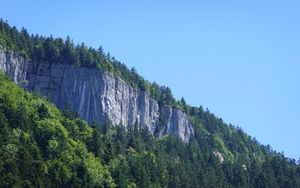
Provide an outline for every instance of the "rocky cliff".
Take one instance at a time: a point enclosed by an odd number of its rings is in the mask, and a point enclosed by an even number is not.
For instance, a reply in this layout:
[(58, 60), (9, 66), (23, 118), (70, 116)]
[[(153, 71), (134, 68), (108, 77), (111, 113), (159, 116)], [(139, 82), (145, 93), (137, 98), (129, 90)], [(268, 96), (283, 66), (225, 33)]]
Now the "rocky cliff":
[[(21, 86), (25, 89), (31, 91), (37, 91), (46, 96), (62, 110), (68, 104), (72, 110), (78, 112), (83, 118), (89, 122), (95, 121), (102, 124), (107, 118), (111, 121), (113, 125), (121, 124), (128, 128), (136, 124), (141, 126), (141, 128), (147, 128), (154, 135), (159, 135), (176, 134), (186, 143), (194, 131), (190, 122), (186, 114), (179, 110), (168, 106), (164, 106), (160, 108), (157, 102), (151, 98), (143, 91), (131, 87), (118, 77), (108, 72), (103, 72), (96, 69), (92, 69), (59, 63), (54, 64), (30, 62), (15, 53), (9, 52), (0, 47), (0, 67), (13, 81)], [(160, 116), (166, 119), (165, 123), (160, 122)]]

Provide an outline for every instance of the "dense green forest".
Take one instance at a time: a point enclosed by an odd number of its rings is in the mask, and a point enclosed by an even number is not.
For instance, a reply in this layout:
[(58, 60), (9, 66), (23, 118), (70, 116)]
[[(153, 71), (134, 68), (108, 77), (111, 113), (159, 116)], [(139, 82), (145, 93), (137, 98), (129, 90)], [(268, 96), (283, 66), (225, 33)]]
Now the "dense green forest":
[(199, 107), (193, 107), (186, 104), (183, 98), (179, 101), (175, 100), (169, 88), (151, 84), (138, 75), (134, 69), (130, 70), (123, 64), (103, 52), (102, 48), (95, 50), (84, 45), (74, 45), (69, 38), (65, 40), (57, 38), (34, 35), (29, 35), (24, 28), (20, 31), (1, 20), (0, 25), (0, 45), (8, 50), (14, 51), (34, 63), (39, 62), (55, 63), (60, 62), (93, 68), (105, 71), (110, 71), (119, 76), (133, 86), (146, 91), (162, 105), (171, 105), (181, 109), (189, 115), (195, 132), (188, 144), (183, 143), (181, 139), (173, 135), (156, 138), (149, 134), (147, 130), (140, 130), (138, 125), (126, 131), (122, 125), (112, 126), (109, 121), (100, 125), (96, 123), (89, 125), (76, 114), (66, 108), (61, 112), (45, 98), (36, 93), (26, 92), (8, 80), (4, 74), (0, 73), (0, 187), (167, 187), (292, 187), (300, 187), (300, 167), (294, 160), (286, 158), (283, 154), (272, 150), (270, 146), (261, 145), (258, 141), (244, 133), (242, 129), (226, 124), (209, 111)]
[[(262, 146), (248, 136), (240, 129), (226, 126), (223, 122), (201, 108), (193, 109), (195, 125), (195, 137), (187, 144), (183, 143), (178, 137), (170, 135), (156, 139), (145, 130), (139, 130), (137, 126), (125, 132), (122, 125), (112, 128), (109, 122), (101, 126), (106, 128), (98, 129), (95, 124), (90, 126), (75, 113), (65, 110), (62, 114), (55, 106), (39, 95), (26, 92), (9, 81), (1, 74), (0, 81), (0, 187), (150, 187), (296, 187), (300, 187), (300, 168), (293, 160), (287, 159), (282, 155), (271, 150), (269, 146)], [(224, 162), (214, 152), (219, 151), (224, 156)]]

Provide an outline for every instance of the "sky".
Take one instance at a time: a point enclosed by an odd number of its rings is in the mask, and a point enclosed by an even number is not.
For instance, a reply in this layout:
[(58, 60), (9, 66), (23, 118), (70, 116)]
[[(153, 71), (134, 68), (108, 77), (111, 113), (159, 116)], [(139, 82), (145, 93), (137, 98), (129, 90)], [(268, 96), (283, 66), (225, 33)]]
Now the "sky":
[(69, 35), (75, 43), (82, 42), (95, 48), (101, 46), (114, 57), (129, 67), (135, 67), (139, 73), (147, 79), (170, 87), (175, 97), (179, 99), (183, 96), (188, 103), (194, 106), (203, 106), (225, 121), (239, 127), (263, 144), (268, 144), (278, 152), (282, 152), (288, 157), (298, 160), (300, 156), (300, 128), (299, 124), (300, 112), (300, 1), (255, 0), (247, 1), (220, 0), (200, 1), (153, 0), (149, 1), (133, 0), (114, 0), (106, 1), (98, 0), (76, 1), (67, 0), (63, 1), (59, 0), (45, 1), (31, 0), (23, 1), (11, 0), (1, 2), (0, 17), (18, 28), (24, 27), (31, 33), (65, 38)]

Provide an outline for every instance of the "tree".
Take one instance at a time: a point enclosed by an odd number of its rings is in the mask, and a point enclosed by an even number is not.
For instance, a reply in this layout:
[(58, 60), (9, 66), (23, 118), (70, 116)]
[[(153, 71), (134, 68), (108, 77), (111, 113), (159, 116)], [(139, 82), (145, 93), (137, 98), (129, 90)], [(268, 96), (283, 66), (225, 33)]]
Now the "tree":
[(187, 113), (188, 109), (187, 111), (187, 105), (184, 98), (182, 97), (180, 101), (181, 103), (183, 112)]
[(41, 119), (44, 119), (49, 117), (49, 114), (48, 109), (43, 103), (38, 109), (38, 114)]
[(160, 88), (161, 94), (161, 95), (159, 103), (160, 106), (167, 105), (171, 106), (175, 106), (176, 102), (173, 96), (170, 88), (168, 87), (163, 86)]
[(69, 36), (66, 37), (68, 38), (66, 38), (64, 47), (62, 51), (62, 54), (63, 62), (68, 63), (66, 64), (71, 64), (75, 63), (75, 56), (74, 45)]
[(155, 82), (152, 83), (150, 89), (151, 87), (150, 92), (150, 96), (157, 101), (160, 101), (160, 94), (161, 96), (160, 91), (159, 85)]

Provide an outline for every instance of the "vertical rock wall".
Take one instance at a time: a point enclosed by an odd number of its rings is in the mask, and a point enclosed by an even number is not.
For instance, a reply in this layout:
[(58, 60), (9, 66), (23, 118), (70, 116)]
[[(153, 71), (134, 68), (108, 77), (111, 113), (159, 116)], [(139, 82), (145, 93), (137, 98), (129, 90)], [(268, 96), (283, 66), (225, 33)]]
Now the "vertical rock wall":
[[(118, 77), (108, 72), (103, 72), (98, 70), (59, 63), (54, 64), (42, 63), (33, 63), (25, 60), (21, 57), (11, 52), (7, 52), (2, 48), (0, 48), (0, 69), (7, 73), (11, 79), (22, 87), (30, 91), (37, 91), (46, 96), (62, 110), (67, 103), (72, 110), (78, 112), (83, 118), (89, 122), (95, 121), (101, 123), (107, 118), (111, 121), (113, 125), (121, 124), (127, 128), (133, 126), (137, 123), (142, 128), (147, 128), (153, 134), (160, 136), (170, 134), (178, 135), (184, 142), (188, 142), (190, 137), (194, 131), (190, 122), (186, 114), (179, 110), (166, 105), (160, 109), (158, 103), (147, 95), (144, 91), (133, 88)], [(159, 121), (160, 114), (167, 119), (167, 123), (163, 126)]]

